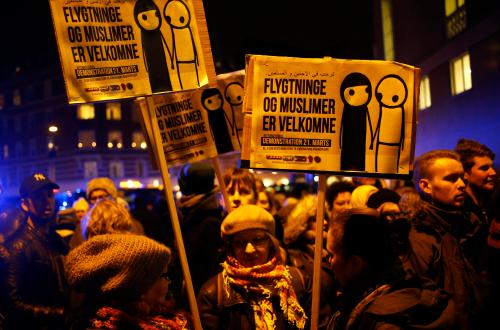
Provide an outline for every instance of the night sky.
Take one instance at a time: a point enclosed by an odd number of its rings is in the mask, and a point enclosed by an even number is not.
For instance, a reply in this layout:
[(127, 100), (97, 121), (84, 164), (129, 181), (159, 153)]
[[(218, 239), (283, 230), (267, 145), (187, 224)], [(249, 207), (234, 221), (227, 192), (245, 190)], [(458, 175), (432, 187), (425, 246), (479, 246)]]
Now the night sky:
[[(204, 1), (207, 23), (211, 41), (214, 60), (236, 69), (244, 69), (244, 54), (275, 55), (301, 57), (319, 57), (328, 56), (342, 58), (370, 59), (372, 46), (371, 1), (340, 1), (308, 2), (299, 3), (280, 0), (267, 1), (235, 2)], [(22, 67), (33, 66), (43, 66), (50, 62), (58, 62), (57, 48), (50, 15), (49, 0), (23, 1), (3, 1), (0, 22), (1, 57), (2, 61), (1, 74), (11, 73), (18, 64)]]

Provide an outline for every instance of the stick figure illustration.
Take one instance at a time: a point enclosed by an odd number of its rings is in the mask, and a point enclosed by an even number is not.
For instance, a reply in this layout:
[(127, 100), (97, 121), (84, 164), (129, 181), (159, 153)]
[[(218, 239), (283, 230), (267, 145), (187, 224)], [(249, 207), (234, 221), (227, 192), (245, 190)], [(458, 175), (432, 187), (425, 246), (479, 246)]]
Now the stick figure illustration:
[[(382, 165), (382, 171), (393, 172), (395, 163), (395, 172), (399, 172), (400, 151), (404, 149), (405, 126), (405, 118), (404, 103), (406, 102), (408, 94), (408, 89), (403, 79), (396, 75), (392, 74), (384, 77), (380, 80), (375, 89), (375, 96), (379, 104), (379, 115), (377, 125), (370, 147), (372, 149), (375, 142), (375, 171), (378, 172), (379, 164)], [(379, 157), (380, 146), (386, 146)]]
[(210, 126), (218, 154), (229, 152), (234, 150), (226, 122), (226, 115), (223, 107), (224, 101), (221, 92), (216, 88), (209, 88), (204, 90), (201, 95), (201, 103), (203, 107), (207, 112)]
[(372, 125), (368, 109), (368, 105), (371, 99), (372, 94), (370, 80), (364, 75), (357, 72), (353, 72), (346, 76), (342, 82), (340, 90), (340, 95), (344, 105), (341, 122), (340, 133), (341, 165), (341, 170), (365, 171), (366, 137), (366, 121), (368, 120), (370, 132), (370, 138), (372, 138)]
[(231, 111), (230, 122), (231, 132), (232, 136), (237, 138), (238, 145), (241, 149), (240, 134), (243, 130), (242, 126), (243, 124), (243, 115), (241, 107), (243, 102), (244, 92), (244, 87), (238, 82), (230, 82), (226, 87), (224, 91), (224, 95), (225, 99), (231, 107)]
[(172, 89), (169, 73), (167, 60), (165, 56), (164, 44), (171, 58), (170, 50), (160, 30), (161, 24), (161, 19), (160, 10), (152, 0), (139, 0), (135, 3), (134, 10), (134, 16), (136, 24), (140, 28), (143, 54), (145, 65), (148, 73), (152, 91), (154, 92), (167, 91), (171, 91)]
[[(191, 21), (191, 14), (187, 5), (182, 0), (169, 0), (165, 5), (163, 13), (166, 21), (170, 27), (172, 47), (172, 69), (177, 68), (177, 73), (181, 89), (200, 87), (198, 68), (200, 63), (192, 30), (190, 25)], [(181, 76), (181, 72), (184, 76), (188, 73), (194, 72), (196, 76), (196, 85), (192, 85), (191, 80), (183, 82)]]

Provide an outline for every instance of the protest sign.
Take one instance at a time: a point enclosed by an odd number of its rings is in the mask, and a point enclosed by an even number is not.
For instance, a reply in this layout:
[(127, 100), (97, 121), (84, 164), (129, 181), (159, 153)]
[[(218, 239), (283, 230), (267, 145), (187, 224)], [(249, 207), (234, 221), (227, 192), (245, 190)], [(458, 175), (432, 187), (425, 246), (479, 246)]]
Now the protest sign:
[(69, 103), (80, 103), (136, 97), (160, 92), (192, 89), (214, 81), (215, 73), (202, 1), (198, 0), (84, 0), (80, 1), (50, 0), (52, 15)]
[(420, 69), (397, 62), (335, 59), (329, 58), (317, 59), (248, 55), (246, 66), (244, 112), (244, 141), (241, 154), (242, 166), (255, 168), (338, 173), (348, 172), (389, 176), (406, 176), (411, 172), (414, 153), (416, 117)]
[(154, 140), (152, 135), (152, 130), (146, 130), (153, 143), (163, 146), (165, 158), (169, 165), (178, 165), (190, 162), (198, 161), (216, 156), (217, 154), (208, 123), (207, 112), (194, 107), (192, 101), (193, 90), (172, 93), (158, 94), (144, 98), (140, 98), (135, 101), (137, 105), (141, 108), (141, 112), (147, 112), (148, 106), (153, 109), (155, 116), (150, 118), (151, 122), (150, 124), (158, 127), (160, 140)]
[(216, 146), (218, 155), (226, 153), (240, 150), (243, 137), (243, 115), (242, 108), (244, 96), (244, 84), (245, 70), (236, 71), (216, 76), (216, 87), (205, 86), (193, 92), (193, 104), (196, 109), (200, 109), (207, 113), (209, 123)]

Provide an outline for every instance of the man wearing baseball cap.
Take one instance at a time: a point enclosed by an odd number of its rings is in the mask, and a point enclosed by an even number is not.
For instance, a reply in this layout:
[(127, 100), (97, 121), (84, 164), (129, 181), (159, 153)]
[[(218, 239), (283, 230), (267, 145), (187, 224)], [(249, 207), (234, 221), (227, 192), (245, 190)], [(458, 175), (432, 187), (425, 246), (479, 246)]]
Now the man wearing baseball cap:
[(9, 252), (9, 257), (5, 263), (6, 276), (1, 276), (2, 294), (2, 305), (5, 318), (4, 329), (62, 329), (64, 325), (64, 307), (67, 303), (67, 289), (63, 265), (63, 256), (68, 252), (67, 247), (56, 232), (54, 226), (56, 216), (54, 190), (60, 187), (41, 173), (37, 173), (24, 178), (20, 187), (21, 207), (26, 215), (26, 219), (12, 235), (6, 239), (5, 246)]

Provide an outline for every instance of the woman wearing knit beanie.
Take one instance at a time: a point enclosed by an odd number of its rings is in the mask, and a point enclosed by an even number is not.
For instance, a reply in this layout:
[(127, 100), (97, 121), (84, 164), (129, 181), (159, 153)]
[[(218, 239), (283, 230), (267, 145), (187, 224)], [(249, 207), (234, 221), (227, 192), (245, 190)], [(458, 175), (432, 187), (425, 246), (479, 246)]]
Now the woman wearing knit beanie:
[(147, 330), (166, 329), (189, 329), (188, 316), (184, 311), (173, 310), (171, 303), (166, 300), (168, 290), (169, 280), (166, 276), (171, 253), (169, 248), (147, 237), (140, 235), (115, 233), (98, 235), (91, 238), (70, 252), (66, 259), (66, 271), (69, 285), (76, 292), (85, 293), (85, 300), (82, 311), (73, 317), (71, 329), (143, 329)]
[(222, 237), (227, 244), (227, 257), (222, 265), (223, 271), (205, 283), (198, 294), (198, 303), (203, 330), (218, 329), (305, 329), (307, 320), (306, 313), (301, 305), (308, 297), (305, 278), (297, 268), (285, 266), (279, 243), (275, 237), (275, 226), (273, 216), (261, 207), (256, 205), (242, 205), (230, 213), (224, 220), (221, 226)]

